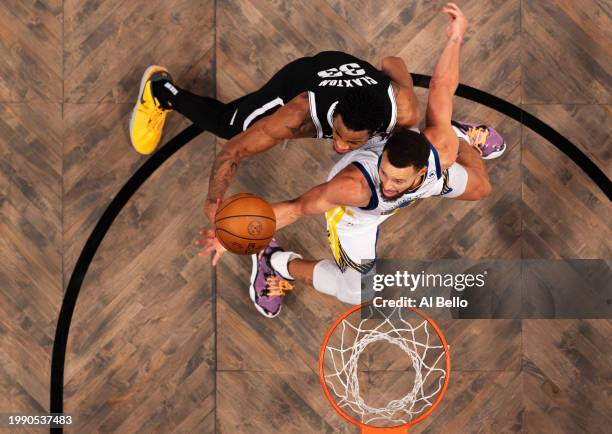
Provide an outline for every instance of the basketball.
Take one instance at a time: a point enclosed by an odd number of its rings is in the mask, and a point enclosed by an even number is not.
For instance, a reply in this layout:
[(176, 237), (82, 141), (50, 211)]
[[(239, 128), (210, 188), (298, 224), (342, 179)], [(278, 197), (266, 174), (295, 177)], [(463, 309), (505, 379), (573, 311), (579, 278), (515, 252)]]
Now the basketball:
[(215, 234), (220, 243), (229, 251), (237, 254), (246, 255), (258, 253), (268, 245), (274, 235), (276, 227), (276, 219), (272, 208), (268, 202), (258, 195), (247, 193), (239, 193), (228, 198), (220, 205), (215, 216)]

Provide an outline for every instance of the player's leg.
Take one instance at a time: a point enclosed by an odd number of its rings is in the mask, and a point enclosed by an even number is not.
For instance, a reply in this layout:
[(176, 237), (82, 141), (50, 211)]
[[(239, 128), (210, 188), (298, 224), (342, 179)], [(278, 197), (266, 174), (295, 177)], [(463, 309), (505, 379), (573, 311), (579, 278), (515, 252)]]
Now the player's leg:
[(162, 67), (153, 65), (146, 69), (141, 79), (137, 101), (132, 112), (130, 120), (130, 137), (132, 144), (136, 151), (142, 154), (149, 154), (154, 151), (158, 144), (160, 139), (167, 112), (161, 105), (157, 98), (154, 97), (152, 91), (152, 84), (157, 81), (166, 80), (170, 78), (168, 71)]
[(373, 272), (378, 230), (376, 224), (356, 230), (346, 227), (338, 227), (342, 217), (338, 213), (328, 212), (328, 228), (330, 245), (335, 261), (327, 260), (312, 261), (303, 259), (301, 255), (294, 252), (284, 250), (273, 240), (267, 248), (259, 255), (254, 255), (250, 289), (251, 298), (259, 312), (268, 317), (275, 317), (280, 311), (285, 293), (293, 288), (292, 281), (296, 280), (312, 286), (320, 292), (334, 296), (346, 303), (357, 304), (370, 296), (361, 292), (361, 276)]
[(260, 119), (273, 113), (303, 91), (304, 83), (300, 82), (299, 77), (308, 67), (311, 58), (306, 57), (297, 59), (285, 65), (270, 78), (260, 89), (227, 104), (227, 112), (224, 118), (224, 123), (226, 127), (226, 134), (231, 137), (244, 131)]
[(253, 265), (250, 288), (250, 296), (257, 310), (263, 315), (272, 319), (280, 313), (286, 293), (294, 288), (292, 282), (298, 281), (314, 287), (320, 292), (335, 296), (342, 301), (347, 303), (356, 304), (361, 302), (361, 274), (350, 267), (343, 272), (334, 261), (326, 260), (304, 260), (298, 253), (282, 250), (274, 240), (260, 255), (253, 255)]
[[(307, 58), (300, 58), (289, 63), (276, 72), (265, 85), (258, 90), (228, 103), (223, 103), (217, 99), (205, 96), (200, 96), (180, 87), (169, 78), (157, 81), (152, 84), (153, 95), (157, 98), (164, 109), (177, 111), (204, 130), (208, 131), (221, 138), (228, 139), (240, 133), (262, 116), (269, 114), (288, 101), (278, 100), (281, 95), (285, 94), (285, 88), (291, 81), (297, 70), (307, 62)], [(277, 105), (270, 104), (275, 101), (279, 101)], [(256, 116), (248, 116), (256, 111)]]
[[(323, 262), (319, 260), (307, 260), (299, 258), (293, 258), (284, 265), (287, 269), (287, 276), (292, 276), (290, 277), (308, 285), (313, 286), (314, 276), (314, 270), (319, 262)], [(283, 266), (279, 264), (279, 268)]]
[(215, 98), (197, 95), (177, 85), (169, 79), (156, 81), (152, 85), (153, 96), (158, 100), (164, 109), (176, 111), (190, 120), (204, 130), (224, 139), (228, 139), (234, 135), (229, 132), (227, 127), (232, 113), (232, 105), (223, 103)]
[[(342, 302), (353, 304), (357, 304), (362, 302), (361, 284), (361, 273), (351, 268), (342, 271), (334, 261), (328, 260), (306, 260), (294, 257), (285, 266), (281, 263), (277, 264), (278, 268), (286, 267), (287, 270), (285, 275), (295, 280), (313, 287), (319, 292), (337, 297)], [(273, 262), (280, 262), (281, 258), (273, 258)]]
[(352, 304), (360, 303), (369, 298), (369, 294), (363, 294), (361, 287), (361, 276), (373, 272), (378, 230), (378, 226), (374, 224), (359, 227), (342, 225), (342, 220), (345, 216), (338, 212), (342, 208), (337, 208), (326, 213), (327, 219), (328, 237), (334, 261), (328, 260), (311, 261), (298, 258), (294, 258), (288, 261), (287, 265), (281, 262), (273, 265), (283, 274), (286, 266), (287, 275), (312, 286), (320, 292), (337, 297), (341, 301)]
[(238, 134), (262, 116), (270, 114), (286, 102), (278, 96), (291, 94), (295, 87), (297, 74), (308, 62), (308, 58), (300, 58), (284, 66), (259, 90), (226, 104), (214, 98), (197, 95), (177, 85), (165, 68), (158, 66), (150, 66), (142, 77), (140, 90), (130, 123), (130, 135), (134, 149), (143, 154), (149, 154), (155, 150), (161, 137), (166, 115), (171, 110), (177, 111), (204, 130), (212, 133), (221, 138), (228, 139)]
[(142, 78), (138, 97), (130, 121), (130, 138), (135, 149), (142, 154), (149, 154), (155, 150), (159, 143), (167, 114), (171, 110), (176, 110), (187, 117), (203, 129), (224, 138), (229, 138), (225, 126), (230, 122), (225, 120), (231, 113), (231, 107), (213, 98), (198, 96), (176, 86), (167, 70), (159, 66), (150, 66), (145, 72)]

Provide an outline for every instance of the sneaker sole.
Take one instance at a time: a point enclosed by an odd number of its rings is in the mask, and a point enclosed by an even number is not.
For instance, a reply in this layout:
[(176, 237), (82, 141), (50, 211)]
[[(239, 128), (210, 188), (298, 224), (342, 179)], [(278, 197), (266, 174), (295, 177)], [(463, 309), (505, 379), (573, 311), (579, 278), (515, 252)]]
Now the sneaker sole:
[[(132, 145), (135, 150), (143, 155), (147, 155), (148, 154), (143, 154), (137, 150), (132, 138), (133, 124), (138, 105), (141, 103), (142, 95), (143, 94), (145, 85), (148, 80), (150, 75), (151, 75), (151, 71), (160, 67), (157, 65), (150, 65), (145, 71), (141, 79), (141, 81), (137, 101), (133, 108), (131, 116), (129, 125), (130, 137), (130, 141)], [(154, 150), (158, 147), (156, 146)]]
[(258, 260), (257, 255), (251, 255), (252, 261), (252, 269), (250, 281), (249, 291), (250, 297), (254, 305), (261, 315), (262, 314), (265, 318), (271, 319), (277, 316), (281, 312), (282, 306), (280, 306), (278, 311), (276, 315), (272, 315), (264, 310), (263, 308), (256, 303), (256, 291), (254, 287), (254, 283), (257, 275), (258, 265)]
[(505, 142), (504, 142), (502, 147), (500, 150), (496, 151), (493, 152), (486, 157), (483, 157), (484, 160), (489, 160), (499, 158), (505, 152), (506, 148), (507, 147)]

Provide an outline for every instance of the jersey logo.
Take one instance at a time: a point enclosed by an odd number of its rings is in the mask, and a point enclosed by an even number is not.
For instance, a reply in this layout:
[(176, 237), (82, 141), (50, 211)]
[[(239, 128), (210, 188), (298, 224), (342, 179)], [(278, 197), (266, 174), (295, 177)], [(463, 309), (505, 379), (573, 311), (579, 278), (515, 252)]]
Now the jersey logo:
[(444, 195), (448, 194), (453, 191), (453, 189), (449, 184), (449, 178), (448, 169), (443, 170), (443, 187), (441, 192), (440, 195)]
[(341, 65), (337, 68), (330, 68), (326, 70), (320, 71), (317, 74), (322, 78), (341, 77), (345, 74), (349, 76), (358, 76), (365, 75), (366, 72), (365, 69), (361, 68), (359, 64), (355, 63), (349, 63)]
[(167, 82), (164, 85), (172, 94), (176, 96), (178, 94), (178, 90), (171, 84), (173, 83)]
[[(323, 79), (318, 85), (320, 87), (349, 87), (378, 84), (378, 82), (369, 76), (365, 76), (366, 70), (356, 63), (350, 63), (320, 71), (316, 74)], [(350, 78), (352, 77), (359, 77), (357, 78)]]

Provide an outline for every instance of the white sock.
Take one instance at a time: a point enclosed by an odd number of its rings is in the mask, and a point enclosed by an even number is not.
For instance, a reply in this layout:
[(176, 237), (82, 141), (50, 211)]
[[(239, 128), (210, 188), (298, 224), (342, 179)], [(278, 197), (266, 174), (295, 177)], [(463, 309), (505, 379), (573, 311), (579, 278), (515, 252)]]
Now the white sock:
[(288, 264), (291, 260), (296, 259), (302, 259), (302, 256), (296, 253), (289, 251), (277, 251), (271, 255), (270, 262), (274, 270), (280, 274), (284, 278), (288, 280), (295, 280), (295, 278), (289, 273), (288, 268)]
[(467, 144), (471, 146), (471, 142), (469, 136), (457, 127), (453, 125), (452, 124), (452, 128), (457, 136), (460, 140), (464, 140)]

